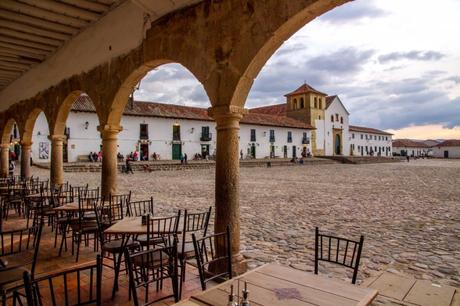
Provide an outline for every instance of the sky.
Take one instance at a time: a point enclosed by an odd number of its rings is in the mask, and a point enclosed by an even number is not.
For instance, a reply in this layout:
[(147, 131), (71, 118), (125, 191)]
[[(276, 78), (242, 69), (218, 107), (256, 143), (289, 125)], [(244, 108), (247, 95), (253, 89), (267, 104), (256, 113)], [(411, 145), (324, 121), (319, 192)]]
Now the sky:
[[(248, 108), (285, 102), (284, 94), (294, 90), (305, 82), (321, 91), (332, 95), (337, 94), (350, 113), (351, 124), (383, 129), (395, 133), (395, 138), (437, 139), (460, 138), (460, 0), (357, 0), (332, 10), (309, 23), (283, 44), (265, 65), (255, 80), (246, 102)], [(169, 64), (152, 71), (142, 80), (139, 90), (134, 93), (138, 100), (207, 107), (210, 103), (203, 88), (190, 72), (178, 64)]]

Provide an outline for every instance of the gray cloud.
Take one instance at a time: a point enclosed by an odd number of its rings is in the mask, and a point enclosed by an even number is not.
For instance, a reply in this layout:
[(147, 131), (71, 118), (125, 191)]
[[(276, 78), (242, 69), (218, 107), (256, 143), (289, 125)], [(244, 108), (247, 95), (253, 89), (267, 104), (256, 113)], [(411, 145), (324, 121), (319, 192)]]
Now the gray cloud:
[(405, 60), (431, 61), (441, 60), (445, 55), (439, 52), (435, 51), (417, 51), (413, 51), (405, 52), (395, 52), (379, 56), (378, 59), (380, 63), (387, 63), (392, 61)]
[(364, 18), (373, 18), (382, 17), (388, 14), (387, 12), (379, 8), (375, 5), (374, 1), (366, 0), (357, 0), (345, 4), (328, 12), (320, 17), (319, 20), (325, 22), (336, 24), (340, 24), (345, 23), (352, 21), (357, 21)]

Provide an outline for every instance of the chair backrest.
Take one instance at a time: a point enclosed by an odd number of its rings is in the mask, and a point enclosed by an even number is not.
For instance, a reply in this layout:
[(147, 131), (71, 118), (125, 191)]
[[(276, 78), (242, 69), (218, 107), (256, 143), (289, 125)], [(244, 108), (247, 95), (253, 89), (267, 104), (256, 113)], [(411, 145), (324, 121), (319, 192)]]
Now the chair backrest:
[(89, 186), (87, 183), (86, 185), (80, 186), (72, 186), (71, 184), (70, 189), (73, 191), (74, 197), (78, 197), (82, 196), (84, 198), (86, 197), (86, 193), (89, 187)]
[[(128, 248), (125, 249), (124, 253), (127, 264), (129, 279), (129, 285), (130, 291), (133, 297), (133, 302), (135, 306), (140, 305), (139, 303), (137, 289), (143, 286), (145, 292), (144, 297), (144, 301), (141, 305), (150, 305), (156, 302), (170, 297), (174, 297), (175, 303), (179, 301), (178, 267), (177, 244), (177, 235), (174, 234), (170, 240), (173, 243), (162, 247), (151, 249), (130, 254)], [(164, 279), (171, 279), (172, 283), (173, 293), (172, 295), (164, 296), (155, 300), (149, 300), (148, 288), (151, 287), (151, 284), (160, 281), (161, 284)]]
[(208, 211), (196, 213), (189, 213), (186, 209), (184, 212), (184, 220), (182, 232), (182, 244), (181, 246), (182, 250), (182, 254), (184, 253), (186, 242), (192, 242), (191, 233), (195, 233), (196, 237), (198, 233), (202, 234), (198, 238), (206, 236), (210, 218), (212, 207), (209, 207)]
[(357, 276), (364, 240), (364, 236), (361, 235), (360, 240), (356, 241), (348, 239), (320, 233), (317, 226), (315, 229), (315, 274), (318, 274), (318, 267), (319, 261), (325, 261), (341, 265), (353, 269), (352, 284), (356, 283)]
[[(102, 305), (102, 259), (100, 255), (97, 255), (96, 263), (87, 264), (59, 271), (39, 278), (33, 279), (28, 272), (24, 272), (23, 279), (27, 306), (58, 305), (88, 305), (86, 304)], [(21, 301), (19, 291), (15, 291), (14, 294), (15, 301)], [(24, 305), (24, 302), (19, 302), (18, 305)]]
[[(33, 221), (29, 227), (13, 230), (0, 231), (0, 257), (18, 254), (31, 248), (35, 247), (35, 245), (40, 238), (41, 233), (40, 228), (40, 221)], [(34, 215), (38, 218), (38, 214)]]
[(155, 246), (155, 243), (150, 243), (161, 238), (161, 243), (165, 245), (169, 245), (173, 242), (171, 240), (173, 236), (171, 235), (177, 235), (178, 231), (179, 222), (180, 220), (181, 212), (179, 209), (177, 215), (168, 217), (155, 217), (151, 218), (148, 214), (147, 225), (147, 248), (152, 245)]
[[(108, 201), (108, 206), (107, 210), (109, 217), (110, 222), (113, 223), (117, 221), (121, 220), (128, 214), (127, 212), (128, 208), (127, 206), (130, 200), (131, 196), (131, 190), (128, 194), (116, 195), (110, 195)], [(103, 199), (102, 202), (107, 202), (107, 201)]]
[(194, 233), (192, 233), (192, 238), (194, 246), (196, 260), (199, 273), (202, 290), (206, 290), (206, 283), (212, 280), (225, 278), (232, 279), (232, 263), (231, 242), (230, 229), (227, 225), (226, 231), (224, 232), (206, 236), (198, 239)]
[(148, 200), (135, 201), (131, 201), (128, 203), (128, 207), (127, 214), (132, 217), (138, 217), (143, 215), (147, 213), (148, 214), (153, 214), (154, 212), (153, 197), (152, 197)]

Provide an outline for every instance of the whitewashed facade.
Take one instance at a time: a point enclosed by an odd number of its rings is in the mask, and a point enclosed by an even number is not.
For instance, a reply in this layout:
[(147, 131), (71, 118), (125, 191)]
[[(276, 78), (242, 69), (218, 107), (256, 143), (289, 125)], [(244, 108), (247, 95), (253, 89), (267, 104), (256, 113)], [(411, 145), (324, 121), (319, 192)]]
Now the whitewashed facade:
[(421, 157), (428, 156), (432, 156), (432, 148), (427, 145), (421, 141), (416, 141), (408, 139), (395, 139), (392, 144), (393, 148), (394, 155), (399, 156)]
[[(350, 141), (349, 132), (349, 114), (338, 96), (333, 96), (325, 111), (325, 130), (322, 134), (322, 137), (317, 137), (317, 147), (323, 140), (325, 144), (325, 155), (329, 156), (336, 155), (350, 156), (350, 152), (349, 141)], [(341, 137), (341, 141), (335, 141), (335, 137)], [(340, 143), (340, 148), (337, 144)]]
[(349, 131), (350, 137), (350, 155), (355, 156), (379, 156), (390, 157), (393, 155), (392, 144), (392, 136), (391, 134), (372, 129), (361, 127), (352, 126)]
[[(118, 137), (119, 152), (125, 156), (135, 151), (141, 156), (143, 150), (148, 150), (148, 159), (151, 160), (154, 153), (165, 161), (173, 159), (173, 146), (180, 147), (180, 153), (187, 154), (189, 161), (198, 153), (202, 155), (206, 152), (211, 155), (215, 152), (216, 142), (215, 125), (214, 121), (207, 121), (153, 117), (149, 116), (134, 116), (124, 115), (121, 124), (123, 128)], [(271, 156), (292, 158), (294, 150), (299, 158), (304, 148), (311, 153), (311, 145), (303, 143), (305, 139), (310, 139), (311, 133), (309, 129), (246, 124), (240, 124), (240, 150), (245, 158), (251, 158), (253, 152), (256, 158), (266, 158)], [(101, 151), (101, 144), (100, 133), (96, 130), (99, 124), (97, 116), (94, 112), (85, 112), (71, 111), (68, 117), (66, 126), (67, 144), (63, 147), (67, 151), (65, 155), (68, 162), (87, 161), (89, 153)], [(50, 152), (49, 130), (45, 115), (41, 113), (37, 119), (33, 133), (32, 157), (35, 162), (49, 162)], [(180, 140), (173, 140), (173, 130), (176, 125), (180, 131)], [(147, 125), (147, 137), (141, 137), (141, 125)], [(251, 130), (255, 130), (255, 139), (251, 137)], [(203, 127), (210, 132), (202, 135)], [(269, 136), (274, 133), (274, 142)], [(179, 159), (175, 155), (174, 159)]]
[(432, 153), (433, 157), (442, 158), (460, 158), (460, 140), (447, 140), (437, 145), (432, 147)]

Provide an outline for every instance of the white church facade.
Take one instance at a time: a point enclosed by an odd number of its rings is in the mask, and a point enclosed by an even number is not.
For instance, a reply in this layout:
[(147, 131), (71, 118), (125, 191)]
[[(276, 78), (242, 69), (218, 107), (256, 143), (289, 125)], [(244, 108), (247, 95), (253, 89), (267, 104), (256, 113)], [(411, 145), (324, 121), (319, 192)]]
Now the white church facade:
[[(331, 155), (368, 155), (391, 156), (391, 134), (379, 130), (349, 125), (349, 114), (338, 96), (328, 96), (305, 84), (286, 96), (287, 103), (250, 109), (248, 114), (241, 120), (239, 134), (240, 152), (244, 158), (266, 158), (273, 157), (290, 158), (308, 155), (318, 156)], [(140, 160), (151, 160), (155, 157), (164, 160), (180, 159), (183, 154), (187, 154), (189, 161), (196, 156), (204, 157), (215, 154), (216, 141), (215, 122), (208, 116), (206, 108), (191, 107), (159, 103), (132, 101), (125, 109), (121, 124), (123, 128), (118, 137), (118, 153), (126, 156), (131, 153), (137, 151)], [(66, 133), (67, 139), (64, 145), (64, 160), (69, 162), (87, 161), (89, 153), (101, 151), (101, 139), (97, 130), (98, 120), (93, 104), (87, 96), (82, 95), (75, 102), (66, 122)], [(33, 133), (32, 157), (35, 162), (48, 162), (50, 157), (50, 148), (48, 124), (43, 113), (37, 119)]]

